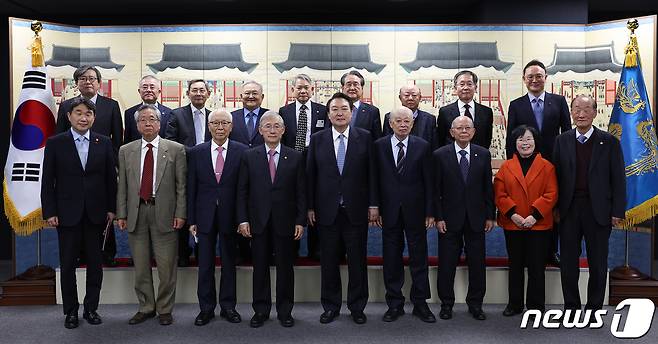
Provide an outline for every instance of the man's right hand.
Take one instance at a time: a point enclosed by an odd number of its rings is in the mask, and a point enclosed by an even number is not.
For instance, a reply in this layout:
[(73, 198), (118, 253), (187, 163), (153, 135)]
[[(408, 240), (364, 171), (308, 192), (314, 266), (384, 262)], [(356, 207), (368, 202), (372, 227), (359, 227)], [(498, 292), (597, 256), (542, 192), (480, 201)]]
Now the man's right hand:
[(127, 223), (126, 219), (118, 219), (117, 221), (118, 227), (119, 225), (120, 230), (125, 230), (127, 227)]
[(59, 224), (58, 217), (56, 216), (54, 216), (47, 219), (47, 221), (48, 225), (53, 227), (57, 227)]
[(190, 225), (189, 227), (189, 231), (192, 235), (196, 236), (197, 234), (197, 225)]
[(446, 233), (447, 229), (446, 222), (442, 220), (436, 222), (436, 226), (439, 232), (443, 234)]
[(308, 210), (308, 225), (310, 226), (314, 226), (315, 224), (315, 214), (314, 210)]

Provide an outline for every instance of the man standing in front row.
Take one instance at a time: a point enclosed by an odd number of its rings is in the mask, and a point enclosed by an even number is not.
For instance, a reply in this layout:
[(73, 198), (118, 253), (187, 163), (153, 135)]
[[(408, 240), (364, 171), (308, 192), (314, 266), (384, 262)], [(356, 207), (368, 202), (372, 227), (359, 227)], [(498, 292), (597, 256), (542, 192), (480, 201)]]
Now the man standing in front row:
[(474, 133), (473, 121), (468, 116), (459, 116), (452, 121), (451, 132), (455, 143), (438, 148), (433, 154), (433, 160), (435, 177), (434, 200), (436, 211), (435, 216), (436, 226), (439, 232), (439, 257), (438, 292), (441, 303), (440, 318), (446, 320), (452, 318), (452, 308), (455, 302), (454, 287), (455, 271), (464, 247), (468, 264), (469, 283), (466, 301), (470, 313), (476, 320), (485, 320), (486, 316), (482, 308), (486, 287), (485, 250), (485, 233), (490, 232), (494, 225), (495, 211), (492, 180), (491, 157), (488, 149), (471, 143)]
[(560, 218), (561, 276), (565, 310), (574, 310), (582, 308), (578, 285), (579, 273), (579, 259), (581, 252), (581, 242), (584, 236), (589, 268), (587, 302), (585, 308), (594, 311), (602, 308), (605, 296), (607, 272), (608, 244), (612, 226), (618, 226), (625, 215), (626, 198), (625, 167), (620, 142), (613, 136), (592, 126), (592, 122), (596, 116), (596, 100), (590, 96), (578, 95), (571, 103), (571, 114), (576, 127), (557, 137), (553, 157), (559, 188), (558, 206)]
[[(162, 138), (158, 135), (160, 127), (160, 112), (154, 105), (144, 105), (138, 109), (136, 118), (138, 131), (142, 134), (142, 139), (123, 145), (119, 151), (119, 180), (117, 198), (117, 215), (119, 227), (123, 230), (128, 229), (128, 238), (135, 269), (135, 289), (139, 304), (139, 310), (129, 321), (130, 325), (138, 324), (159, 314), (159, 324), (170, 325), (173, 321), (172, 313), (175, 297), (177, 267), (176, 266), (178, 235), (177, 231), (182, 228), (186, 217), (186, 176), (187, 170), (185, 149), (183, 145)], [(157, 299), (154, 292), (151, 267), (151, 247), (154, 253), (159, 279)]]
[(278, 320), (283, 327), (291, 327), (295, 324), (291, 313), (294, 302), (294, 276), (295, 242), (301, 239), (306, 223), (305, 166), (302, 153), (280, 144), (285, 129), (283, 119), (275, 111), (268, 111), (260, 118), (259, 131), (264, 139), (265, 143), (244, 152), (240, 169), (237, 202), (237, 217), (240, 233), (246, 238), (251, 238), (253, 269), (253, 297), (252, 306), (255, 313), (250, 322), (250, 327), (261, 327), (269, 317), (272, 304), (270, 274), (270, 258), (273, 251), (276, 268), (276, 307)]
[(200, 326), (206, 325), (215, 315), (214, 311), (217, 304), (215, 277), (215, 266), (216, 248), (219, 234), (219, 240), (221, 259), (221, 272), (219, 294), (220, 316), (232, 323), (238, 323), (242, 320), (236, 309), (236, 255), (237, 223), (235, 217), (238, 178), (241, 158), (248, 146), (228, 138), (232, 129), (232, 117), (224, 108), (210, 113), (208, 125), (213, 139), (188, 150), (187, 203), (187, 222), (190, 226), (189, 231), (198, 238), (198, 280), (197, 293), (199, 301), (200, 311), (195, 320), (195, 325)]
[(92, 101), (79, 97), (70, 102), (71, 109), (68, 114), (68, 119), (72, 126), (69, 130), (49, 138), (45, 146), (41, 190), (41, 197), (43, 216), (50, 226), (57, 227), (61, 273), (60, 281), (65, 319), (65, 327), (71, 329), (78, 326), (78, 301), (76, 281), (76, 274), (77, 261), (83, 248), (87, 257), (86, 291), (83, 318), (91, 325), (101, 324), (102, 320), (97, 312), (103, 276), (101, 247), (103, 231), (107, 223), (113, 221), (116, 204), (116, 183), (115, 156), (110, 139), (89, 130), (95, 121), (95, 107)]
[(346, 248), (349, 279), (347, 297), (347, 306), (355, 323), (364, 324), (367, 320), (363, 311), (368, 301), (368, 282), (366, 257), (368, 226), (369, 222), (375, 224), (379, 217), (375, 167), (372, 152), (372, 140), (369, 131), (350, 125), (352, 106), (350, 98), (342, 93), (335, 93), (327, 103), (332, 129), (323, 130), (313, 135), (309, 146), (307, 163), (308, 207), (308, 218), (310, 226), (317, 223), (319, 229), (321, 242), (321, 303), (324, 309), (319, 321), (324, 324), (330, 323), (338, 316), (342, 303), (342, 290), (339, 266), (342, 256), (341, 246)]
[(459, 72), (454, 76), (453, 85), (458, 100), (439, 109), (439, 114), (437, 118), (437, 138), (439, 147), (453, 143), (454, 139), (451, 135), (450, 130), (453, 120), (459, 116), (464, 116), (468, 117), (473, 121), (475, 130), (471, 142), (487, 149), (489, 149), (491, 145), (493, 129), (493, 113), (492, 109), (479, 103), (475, 102), (474, 98), (478, 85), (478, 78), (476, 74), (468, 70), (464, 70)]
[[(311, 100), (314, 90), (312, 81), (308, 75), (304, 74), (297, 74), (294, 79), (292, 89), (292, 93), (295, 98), (295, 102), (289, 104), (279, 109), (279, 113), (283, 119), (286, 128), (281, 143), (302, 153), (305, 161), (307, 152), (310, 141), (311, 135), (330, 126), (329, 120), (327, 118), (327, 111), (324, 105), (316, 103)], [(315, 227), (309, 225), (307, 233), (307, 241), (308, 257), (316, 260), (320, 260), (319, 239), (319, 235)], [(296, 246), (296, 253), (299, 249), (299, 240)]]
[(428, 276), (427, 228), (434, 226), (432, 202), (431, 149), (430, 144), (423, 139), (410, 134), (414, 125), (412, 110), (405, 106), (392, 111), (388, 120), (394, 135), (387, 135), (375, 142), (374, 152), (377, 169), (380, 194), (380, 208), (382, 227), (384, 281), (386, 289), (386, 300), (389, 308), (383, 317), (383, 321), (390, 322), (403, 315), (405, 298), (402, 292), (405, 276), (404, 272), (403, 255), (405, 236), (408, 244), (409, 264), (412, 280), (410, 299), (414, 305), (413, 314), (426, 322), (436, 321), (425, 300), (431, 297)]

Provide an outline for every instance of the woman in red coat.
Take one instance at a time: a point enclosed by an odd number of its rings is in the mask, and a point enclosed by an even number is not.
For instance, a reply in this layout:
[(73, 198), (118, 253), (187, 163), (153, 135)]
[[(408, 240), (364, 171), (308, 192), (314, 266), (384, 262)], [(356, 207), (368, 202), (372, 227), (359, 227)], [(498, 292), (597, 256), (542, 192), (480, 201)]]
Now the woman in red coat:
[(557, 201), (557, 180), (554, 166), (535, 151), (536, 143), (539, 139), (539, 135), (535, 128), (523, 125), (513, 130), (511, 134), (511, 142), (515, 142), (515, 152), (512, 158), (503, 163), (494, 179), (495, 202), (498, 209), (498, 223), (504, 230), (508, 254), (509, 278), (509, 301), (502, 315), (511, 316), (524, 312), (524, 267), (528, 268), (528, 284), (525, 304), (528, 309), (537, 309), (543, 312), (545, 308), (545, 263), (547, 254), (551, 244), (551, 230), (553, 226), (553, 218), (552, 211)]

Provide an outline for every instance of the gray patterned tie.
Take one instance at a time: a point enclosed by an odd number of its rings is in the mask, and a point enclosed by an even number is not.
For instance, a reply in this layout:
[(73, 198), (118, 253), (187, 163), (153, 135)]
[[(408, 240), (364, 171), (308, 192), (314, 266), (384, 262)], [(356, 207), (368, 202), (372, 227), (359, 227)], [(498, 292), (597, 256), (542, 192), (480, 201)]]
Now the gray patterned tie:
[(307, 109), (306, 105), (302, 104), (300, 108), (295, 139), (295, 150), (303, 152), (306, 146), (307, 120), (308, 122)]

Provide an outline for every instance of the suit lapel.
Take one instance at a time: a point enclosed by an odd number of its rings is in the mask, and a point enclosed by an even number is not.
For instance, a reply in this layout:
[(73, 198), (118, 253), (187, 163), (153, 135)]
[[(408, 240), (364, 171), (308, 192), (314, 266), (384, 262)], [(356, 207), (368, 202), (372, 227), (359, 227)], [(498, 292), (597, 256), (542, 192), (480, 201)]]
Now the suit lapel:
[(193, 142), (196, 143), (196, 135), (193, 118), (193, 114), (191, 108), (192, 105), (188, 105), (184, 107), (185, 115), (183, 116), (186, 123), (186, 126), (188, 130), (188, 135), (191, 137)]
[(154, 193), (157, 193), (160, 184), (168, 161), (167, 157), (168, 153), (168, 146), (164, 140), (160, 139), (157, 156), (153, 158), (157, 159), (156, 175)]
[[(203, 158), (202, 159), (204, 167), (205, 165), (205, 170), (208, 171), (208, 175), (212, 177), (213, 180), (216, 180), (214, 166), (215, 161), (212, 161), (212, 156), (211, 151), (212, 147), (212, 143), (208, 143), (207, 147), (203, 148), (200, 154), (202, 154)], [(227, 152), (227, 158), (228, 156), (228, 150)], [(226, 167), (226, 162), (225, 165)], [(221, 183), (221, 178), (220, 181)]]
[[(237, 154), (238, 154), (232, 140), (229, 139), (227, 148), (226, 157), (222, 174), (219, 184), (223, 184), (221, 183), (224, 182), (224, 175), (225, 175), (224, 171), (229, 171), (240, 163)], [(214, 177), (214, 166), (212, 169)]]
[(286, 128), (286, 132), (293, 137), (297, 136), (296, 135), (297, 127), (297, 122), (296, 103), (294, 102), (288, 105), (288, 107), (287, 116), (291, 116), (289, 118), (290, 128)]
[(95, 160), (96, 156), (100, 156), (97, 151), (98, 151), (99, 139), (97, 135), (90, 131), (89, 147), (88, 149), (87, 160), (86, 164), (85, 169), (86, 170), (95, 163), (96, 159)]
[[(454, 143), (451, 143), (449, 147), (449, 152), (450, 156), (448, 158), (449, 161), (452, 161), (448, 164), (452, 167), (452, 170), (454, 174), (460, 182), (460, 183), (464, 184), (465, 183), (463, 178), (457, 157), (455, 148)], [(471, 160), (471, 167), (472, 165), (472, 158)], [(470, 176), (470, 172), (469, 170), (469, 174)]]
[(205, 121), (204, 128), (205, 126), (204, 142), (210, 141), (212, 139), (208, 126), (208, 119), (211, 112), (210, 110), (206, 109), (205, 110)]
[(393, 170), (397, 172), (397, 167), (393, 157), (393, 150), (391, 144), (390, 139), (386, 142), (384, 151), (385, 151), (386, 158), (385, 158), (391, 166)]
[(326, 142), (324, 145), (320, 145), (321, 147), (325, 147), (324, 150), (329, 156), (326, 161), (329, 161), (331, 165), (335, 167), (335, 172), (337, 176), (341, 176), (337, 163), (336, 154), (334, 146), (333, 135), (333, 130), (329, 129), (322, 132), (325, 137)]
[(354, 158), (355, 153), (358, 148), (360, 137), (355, 129), (351, 127), (349, 129), (349, 134), (347, 146), (345, 159), (343, 169), (343, 176)]
[[(244, 109), (239, 109), (236, 113), (233, 120), (234, 130), (237, 136), (243, 136), (246, 140), (243, 141), (245, 142), (250, 142), (249, 137), (247, 129), (245, 122), (244, 113)], [(240, 141), (239, 138), (238, 141)]]
[(590, 163), (588, 171), (588, 175), (589, 175), (598, 161), (601, 155), (601, 151), (604, 147), (606, 143), (600, 136), (597, 131), (598, 129), (594, 127), (594, 131), (590, 137), (590, 140), (595, 140), (591, 143), (593, 144), (592, 154)]
[[(75, 161), (77, 162), (76, 165), (79, 169), (79, 170), (84, 171), (77, 149), (73, 136), (70, 130), (68, 130), (67, 134), (68, 140), (67, 147), (68, 145), (69, 154), (73, 155)], [(88, 161), (89, 159), (89, 153), (88, 155)]]
[[(256, 149), (257, 158), (257, 162), (260, 166), (257, 170), (267, 171), (265, 180), (266, 179), (269, 186), (273, 185), (269, 171), (269, 159), (268, 154), (265, 154), (265, 149), (270, 149), (265, 146), (259, 146)], [(281, 163), (281, 157), (280, 155), (279, 163)], [(275, 173), (275, 182), (276, 180), (276, 171)], [(278, 166), (277, 169), (278, 171)]]
[[(529, 122), (534, 123), (534, 128), (538, 129), (539, 131), (539, 127), (530, 101), (529, 98), (528, 94), (527, 94), (522, 97), (522, 102), (523, 102), (522, 106), (526, 108), (525, 109), (524, 113), (527, 113), (531, 120), (532, 121)], [(546, 108), (546, 104), (544, 104), (544, 111)], [(542, 128), (543, 130), (543, 125)]]
[(521, 186), (526, 196), (528, 195), (528, 191), (527, 184), (529, 184), (530, 170), (525, 178), (523, 175), (523, 172), (520, 163), (519, 159), (516, 154), (513, 157), (511, 166), (510, 170), (512, 174), (517, 181)]
[(576, 173), (576, 148), (575, 143), (576, 145), (575, 134), (575, 129), (571, 129), (573, 130), (568, 131), (568, 136), (572, 136), (570, 137), (566, 137), (565, 143), (568, 154), (569, 160), (569, 169), (571, 170), (574, 177), (575, 179)]
[(130, 151), (129, 149), (129, 154), (126, 158), (127, 164), (132, 167), (131, 169), (133, 172), (133, 177), (137, 185), (140, 185), (141, 177), (141, 158), (142, 142), (142, 138), (134, 141), (134, 146)]

